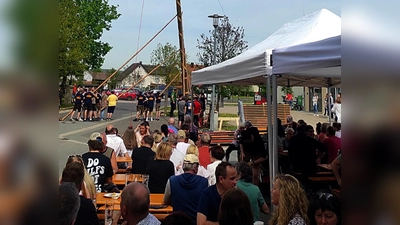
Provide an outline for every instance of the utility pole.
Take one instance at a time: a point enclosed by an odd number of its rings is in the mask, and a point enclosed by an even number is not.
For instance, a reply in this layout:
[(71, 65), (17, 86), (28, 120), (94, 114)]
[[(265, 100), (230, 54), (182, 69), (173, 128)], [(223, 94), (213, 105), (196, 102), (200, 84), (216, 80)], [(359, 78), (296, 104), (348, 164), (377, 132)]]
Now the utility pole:
[(177, 17), (179, 41), (180, 52), (181, 60), (182, 83), (182, 92), (185, 96), (185, 94), (189, 94), (191, 91), (191, 85), (189, 81), (188, 74), (186, 68), (186, 57), (184, 43), (183, 29), (182, 18), (181, 4), (180, 0), (176, 0)]

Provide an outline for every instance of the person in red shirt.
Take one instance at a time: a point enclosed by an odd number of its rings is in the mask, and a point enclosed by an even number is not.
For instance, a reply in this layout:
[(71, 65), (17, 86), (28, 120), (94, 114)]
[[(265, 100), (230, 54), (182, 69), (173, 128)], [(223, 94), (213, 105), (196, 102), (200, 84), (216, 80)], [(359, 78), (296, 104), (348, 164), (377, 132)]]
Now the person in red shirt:
[(197, 144), (199, 152), (199, 163), (205, 168), (211, 163), (210, 152), (211, 137), (210, 134), (206, 133), (203, 133), (200, 137), (200, 138), (197, 142)]
[(290, 108), (292, 106), (293, 98), (292, 93), (288, 92), (285, 98), (286, 102), (290, 105)]
[[(335, 135), (335, 131), (333, 127), (331, 126), (330, 125), (327, 129), (327, 133), (326, 134), (328, 138), (326, 138), (323, 142), (323, 143), (327, 150), (328, 156), (327, 155), (327, 162), (328, 164), (332, 163), (334, 159), (338, 156), (339, 151), (341, 148), (341, 139), (336, 136)], [(323, 159), (325, 159), (326, 158), (324, 155)]]
[(196, 96), (194, 97), (193, 106), (193, 120), (194, 124), (198, 127), (201, 127), (200, 115), (201, 111), (201, 103), (199, 101), (198, 96)]

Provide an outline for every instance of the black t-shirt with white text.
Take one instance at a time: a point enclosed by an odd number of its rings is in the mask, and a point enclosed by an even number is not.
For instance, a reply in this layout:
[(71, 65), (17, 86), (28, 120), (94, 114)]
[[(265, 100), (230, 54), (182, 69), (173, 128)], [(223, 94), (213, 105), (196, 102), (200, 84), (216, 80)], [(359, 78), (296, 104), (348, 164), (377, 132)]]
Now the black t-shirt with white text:
[(86, 168), (90, 176), (93, 178), (97, 193), (98, 192), (104, 192), (104, 185), (108, 177), (112, 177), (113, 176), (113, 172), (110, 159), (106, 156), (101, 153), (95, 152), (88, 152), (84, 154), (83, 153), (82, 158), (83, 160)]

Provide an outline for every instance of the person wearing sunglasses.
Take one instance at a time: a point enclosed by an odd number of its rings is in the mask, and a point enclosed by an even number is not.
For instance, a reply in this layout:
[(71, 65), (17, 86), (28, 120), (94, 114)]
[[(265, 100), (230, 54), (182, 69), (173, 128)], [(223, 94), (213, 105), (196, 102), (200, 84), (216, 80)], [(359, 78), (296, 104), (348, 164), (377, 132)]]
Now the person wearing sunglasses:
[(340, 203), (336, 197), (330, 193), (326, 192), (318, 192), (311, 201), (309, 207), (308, 211), (308, 215), (310, 219), (310, 225), (341, 225), (341, 207)]

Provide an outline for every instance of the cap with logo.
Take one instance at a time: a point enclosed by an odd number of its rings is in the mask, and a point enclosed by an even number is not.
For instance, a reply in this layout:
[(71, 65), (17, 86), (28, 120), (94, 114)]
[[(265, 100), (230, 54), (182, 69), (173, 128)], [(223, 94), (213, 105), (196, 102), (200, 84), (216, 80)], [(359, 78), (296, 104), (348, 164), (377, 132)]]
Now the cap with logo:
[(178, 134), (178, 139), (181, 139), (186, 138), (186, 134), (184, 130), (179, 130), (177, 134)]
[(99, 132), (95, 132), (90, 135), (90, 140), (95, 140), (102, 141), (102, 136)]
[(198, 156), (197, 156), (194, 154), (187, 154), (184, 158), (184, 163), (199, 163), (199, 159)]

